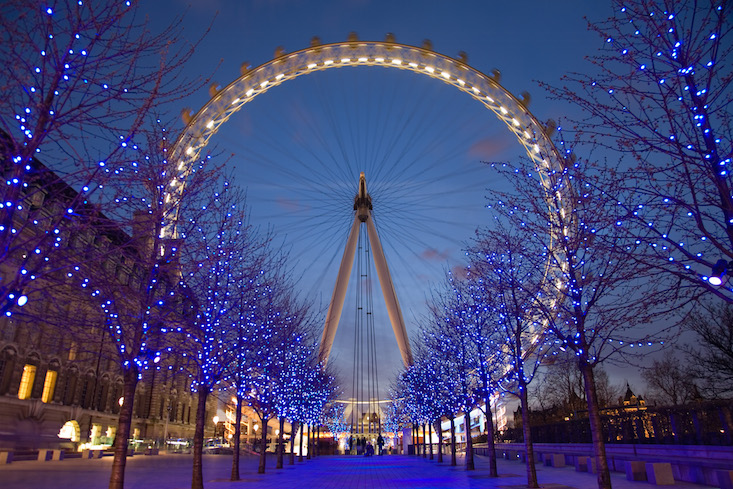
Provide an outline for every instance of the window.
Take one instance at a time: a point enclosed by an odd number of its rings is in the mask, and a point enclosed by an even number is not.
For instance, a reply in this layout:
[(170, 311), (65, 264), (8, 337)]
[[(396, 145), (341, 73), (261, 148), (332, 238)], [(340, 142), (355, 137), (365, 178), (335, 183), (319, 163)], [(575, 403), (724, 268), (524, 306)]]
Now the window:
[(78, 348), (78, 344), (74, 341), (72, 341), (68, 352), (68, 360), (72, 361), (76, 360), (77, 356)]
[(18, 399), (29, 399), (31, 395), (32, 390), (36, 372), (36, 366), (30, 364), (26, 364), (23, 369), (23, 372), (19, 389), (18, 394)]
[(71, 405), (74, 403), (74, 399), (76, 391), (77, 384), (78, 372), (75, 368), (69, 369), (66, 375), (66, 379), (64, 388), (63, 401), (65, 405)]
[(48, 403), (52, 401), (55, 389), (58, 372), (53, 370), (48, 370), (46, 373), (41, 400), (44, 403)]

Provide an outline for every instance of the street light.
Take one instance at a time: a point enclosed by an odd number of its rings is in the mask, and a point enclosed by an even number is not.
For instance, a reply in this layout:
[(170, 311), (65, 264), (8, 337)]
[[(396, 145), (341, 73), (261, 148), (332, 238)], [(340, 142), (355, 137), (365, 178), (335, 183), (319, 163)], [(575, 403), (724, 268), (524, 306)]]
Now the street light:
[(713, 265), (711, 273), (707, 280), (710, 284), (714, 286), (720, 286), (723, 282), (723, 278), (726, 274), (728, 270), (729, 264), (725, 259), (720, 259)]

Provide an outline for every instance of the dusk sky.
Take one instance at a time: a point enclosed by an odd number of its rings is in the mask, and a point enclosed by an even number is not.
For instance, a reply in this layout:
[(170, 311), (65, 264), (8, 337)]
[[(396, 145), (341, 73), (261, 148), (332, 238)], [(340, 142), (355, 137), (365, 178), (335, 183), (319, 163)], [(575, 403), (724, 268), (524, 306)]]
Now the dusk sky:
[[(236, 172), (237, 183), (247, 189), (253, 225), (272, 230), (294, 260), (300, 288), (325, 314), (353, 215), (352, 205), (360, 171), (364, 171), (374, 202), (374, 215), (410, 335), (414, 336), (434, 284), (438, 283), (446, 270), (462, 266), (462, 249), (477, 227), (490, 223), (485, 189), (502, 185), (482, 162), (516, 160), (524, 151), (510, 132), (482, 105), (454, 88), (427, 77), (404, 71), (361, 67), (322, 71), (275, 87), (246, 106), (223, 126), (208, 148)], [(575, 0), (507, 2), (475, 1), (384, 1), (354, 0), (321, 2), (289, 0), (228, 1), (224, 0), (165, 0), (142, 3), (154, 26), (165, 24), (184, 12), (183, 35), (197, 40), (211, 22), (211, 29), (188, 66), (191, 74), (209, 77), (224, 87), (238, 77), (241, 63), (247, 61), (254, 67), (271, 60), (278, 45), (290, 53), (308, 47), (314, 35), (324, 43), (344, 41), (352, 30), (362, 40), (379, 41), (392, 32), (398, 42), (418, 46), (430, 38), (435, 51), (455, 58), (464, 50), (472, 67), (485, 73), (500, 69), (502, 85), (517, 96), (526, 90), (532, 97), (529, 109), (540, 121), (563, 118), (568, 108), (550, 99), (537, 86), (537, 80), (559, 84), (562, 74), (589, 69), (583, 57), (594, 53), (603, 41), (588, 31), (584, 16), (597, 21), (612, 15), (608, 3)], [(380, 388), (384, 389), (402, 364), (374, 275), (374, 310), (379, 344)], [(331, 357), (346, 382), (352, 377), (354, 297), (349, 293)], [(209, 100), (206, 88), (180, 105), (196, 111)]]

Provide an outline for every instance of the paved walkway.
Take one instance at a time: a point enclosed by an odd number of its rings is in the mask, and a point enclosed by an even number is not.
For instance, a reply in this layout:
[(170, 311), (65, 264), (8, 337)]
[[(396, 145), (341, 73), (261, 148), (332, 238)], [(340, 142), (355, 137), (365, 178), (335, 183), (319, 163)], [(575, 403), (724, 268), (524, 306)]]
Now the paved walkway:
[[(257, 457), (243, 455), (240, 467), (241, 482), (229, 481), (231, 470), (231, 455), (205, 455), (204, 460), (204, 478), (206, 489), (301, 489), (451, 489), (474, 488), (518, 489), (526, 486), (526, 471), (524, 463), (499, 460), (500, 478), (489, 478), (486, 457), (476, 457), (476, 470), (468, 473), (461, 465), (461, 457), (457, 467), (450, 467), (448, 456), (441, 464), (421, 457), (392, 455), (370, 457), (350, 456), (323, 456), (292, 465), (276, 471), (274, 457), (268, 456), (267, 474), (257, 474)], [(0, 467), (0, 489), (49, 489), (73, 487), (88, 489), (107, 488), (112, 458), (106, 457), (100, 460), (71, 459), (51, 462), (21, 461)], [(190, 489), (191, 471), (191, 455), (173, 455), (137, 456), (128, 459), (125, 489)], [(537, 464), (539, 485), (547, 489), (593, 489), (597, 487), (595, 475), (576, 472), (573, 467), (555, 468), (545, 467)], [(651, 489), (656, 486), (644, 482), (629, 482), (621, 473), (612, 473), (613, 489)], [(674, 489), (706, 489), (706, 486), (677, 482)]]

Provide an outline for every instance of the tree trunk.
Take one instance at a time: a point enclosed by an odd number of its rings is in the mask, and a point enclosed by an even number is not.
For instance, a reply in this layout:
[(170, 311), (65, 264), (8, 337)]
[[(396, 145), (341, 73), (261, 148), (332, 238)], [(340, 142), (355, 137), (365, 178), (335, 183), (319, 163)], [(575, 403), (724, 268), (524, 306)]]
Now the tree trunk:
[(466, 437), (466, 470), (475, 470), (474, 457), (472, 443), (471, 431), (470, 422), (470, 411), (464, 415), (464, 422)]
[(193, 462), (192, 489), (203, 489), (202, 456), (204, 437), (204, 430), (206, 419), (206, 402), (210, 391), (208, 387), (203, 386), (199, 386), (197, 409), (193, 445)]
[(439, 418), (435, 421), (436, 425), (436, 430), (438, 437), (438, 455), (437, 462), (442, 464), (443, 460), (443, 439), (442, 434), (441, 419)]
[(138, 369), (133, 363), (131, 367), (125, 370), (123, 374), (123, 403), (120, 409), (118, 420), (118, 427), (116, 433), (113, 461), (109, 485), (109, 489), (123, 489), (127, 453), (128, 451), (128, 441), (130, 437), (135, 389), (138, 382)]
[(241, 429), (242, 407), (242, 398), (238, 395), (237, 397), (235, 419), (234, 443), (232, 465), (231, 480), (236, 481), (240, 480), (239, 464), (240, 462), (240, 445)]
[(586, 397), (588, 409), (594, 455), (596, 460), (598, 487), (600, 489), (612, 489), (611, 480), (606, 456), (604, 439), (595, 383), (594, 376), (593, 367), (581, 358), (579, 367), (584, 380)]
[(280, 415), (279, 422), (279, 430), (277, 448), (277, 458), (276, 469), (283, 469), (284, 447), (284, 433), (285, 417)]
[(258, 474), (261, 474), (265, 473), (266, 463), (267, 439), (267, 423), (269, 418), (264, 415), (261, 417), (262, 423), (261, 448), (258, 471)]
[(529, 411), (527, 395), (527, 389), (525, 384), (520, 384), (520, 400), (522, 412), (522, 425), (526, 454), (527, 479), (528, 479), (527, 488), (538, 488), (533, 446), (531, 438), (531, 433), (529, 417)]
[(456, 455), (456, 445), (455, 428), (455, 424), (454, 419), (452, 413), (450, 416), (451, 442), (451, 466), (457, 466)]
[(307, 426), (307, 446), (306, 444), (307, 450), (307, 454), (306, 458), (311, 460), (311, 453), (312, 449), (311, 444), (312, 443), (311, 436), (311, 426), (310, 422)]
[(420, 434), (420, 428), (418, 424), (414, 424), (415, 437), (415, 441), (414, 443), (415, 447), (414, 449), (415, 455), (419, 456), (421, 455), (421, 451)]
[(303, 443), (304, 431), (302, 421), (299, 425), (300, 436), (299, 445), (299, 452), (298, 461), (301, 462), (303, 461)]
[(319, 455), (318, 450), (319, 449), (318, 445), (320, 444), (321, 438), (321, 425), (317, 425), (319, 426), (316, 426), (316, 434), (315, 439), (313, 442), (313, 456), (316, 457)]
[(428, 423), (429, 435), (429, 459), (432, 460), (434, 459), (433, 447), (432, 436), (432, 431), (433, 429), (432, 424)]
[(294, 421), (291, 424), (290, 450), (289, 457), (289, 465), (294, 465), (295, 461), (294, 449), (295, 445), (295, 436), (297, 431), (298, 423)]
[(427, 458), (427, 444), (426, 429), (426, 425), (424, 422), (422, 425), (423, 437), (422, 450), (422, 454), (423, 458)]
[(490, 396), (487, 394), (485, 401), (486, 416), (487, 422), (487, 437), (489, 457), (490, 477), (498, 477), (497, 459), (496, 455), (495, 436), (493, 418), (493, 414), (491, 409)]
[(418, 451), (417, 442), (417, 437), (416, 432), (415, 423), (411, 423), (411, 440), (413, 448), (413, 455), (417, 455)]

